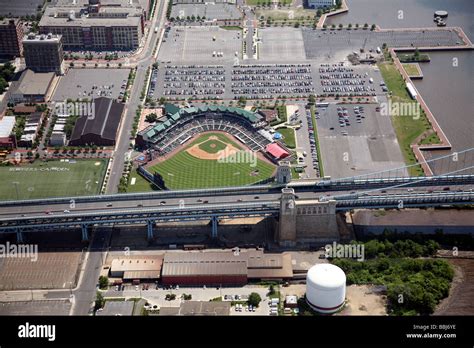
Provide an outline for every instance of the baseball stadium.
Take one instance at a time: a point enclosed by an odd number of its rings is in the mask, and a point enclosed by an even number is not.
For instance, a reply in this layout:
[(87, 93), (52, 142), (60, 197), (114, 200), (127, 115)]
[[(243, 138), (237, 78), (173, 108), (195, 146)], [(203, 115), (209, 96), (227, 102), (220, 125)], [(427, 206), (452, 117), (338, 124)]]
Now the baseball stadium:
[(140, 167), (138, 172), (147, 180), (164, 189), (185, 189), (252, 185), (272, 181), (276, 173), (278, 161), (290, 155), (290, 151), (281, 144), (274, 142), (271, 135), (264, 129), (267, 124), (261, 114), (238, 108), (219, 106), (205, 106), (181, 108), (168, 104), (164, 110), (164, 116), (156, 123), (139, 132), (137, 136), (137, 145), (143, 149), (147, 149), (148, 161)]

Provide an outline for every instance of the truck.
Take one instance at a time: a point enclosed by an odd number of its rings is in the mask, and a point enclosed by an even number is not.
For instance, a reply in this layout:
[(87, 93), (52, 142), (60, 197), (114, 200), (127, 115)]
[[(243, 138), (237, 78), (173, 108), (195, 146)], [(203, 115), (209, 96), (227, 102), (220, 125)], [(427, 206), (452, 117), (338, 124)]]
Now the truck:
[(157, 33), (159, 28), (157, 27), (155, 27), (154, 32)]

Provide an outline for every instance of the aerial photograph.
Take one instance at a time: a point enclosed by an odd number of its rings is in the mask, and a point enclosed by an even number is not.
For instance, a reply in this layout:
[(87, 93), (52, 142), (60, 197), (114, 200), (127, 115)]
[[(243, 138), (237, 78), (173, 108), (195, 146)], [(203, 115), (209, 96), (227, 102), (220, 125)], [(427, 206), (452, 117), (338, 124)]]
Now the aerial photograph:
[[(372, 324), (375, 336), (415, 344), (472, 344), (474, 337), (463, 320), (474, 315), (474, 0), (0, 0), (0, 325), (0, 346), (66, 343), (79, 324), (108, 344), (119, 331), (138, 331), (126, 338), (134, 347), (161, 338), (157, 328), (171, 333), (184, 325), (214, 325), (246, 341), (299, 343), (296, 331), (350, 324), (359, 331)], [(273, 333), (248, 333), (243, 325), (272, 326)], [(115, 334), (98, 325), (114, 326)], [(89, 342), (85, 334), (76, 343)], [(393, 322), (393, 333), (384, 331)]]

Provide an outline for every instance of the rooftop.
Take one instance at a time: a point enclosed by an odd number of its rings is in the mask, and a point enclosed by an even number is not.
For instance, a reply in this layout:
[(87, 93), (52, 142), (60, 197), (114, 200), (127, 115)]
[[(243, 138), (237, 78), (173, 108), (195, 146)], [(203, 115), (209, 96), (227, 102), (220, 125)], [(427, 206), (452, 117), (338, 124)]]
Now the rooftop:
[(9, 137), (12, 132), (13, 129), (15, 124), (15, 116), (4, 116), (0, 118), (0, 138), (4, 138)]
[(55, 75), (55, 72), (40, 73), (36, 73), (29, 69), (25, 69), (27, 70), (23, 71), (19, 80), (13, 83), (14, 87), (11, 89), (14, 91), (13, 94), (34, 95), (45, 95), (49, 88), (51, 82)]

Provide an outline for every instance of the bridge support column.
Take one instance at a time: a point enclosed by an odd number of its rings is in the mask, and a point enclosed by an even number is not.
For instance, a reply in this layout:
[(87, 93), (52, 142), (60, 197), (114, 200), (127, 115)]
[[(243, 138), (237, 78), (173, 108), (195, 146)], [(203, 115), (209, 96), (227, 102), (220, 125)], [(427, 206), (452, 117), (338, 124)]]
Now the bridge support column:
[(82, 241), (85, 242), (89, 241), (88, 227), (87, 224), (83, 224), (81, 225), (82, 233)]
[(16, 233), (17, 243), (24, 243), (24, 236), (22, 232), (18, 230)]
[(217, 238), (217, 233), (218, 221), (217, 216), (213, 216), (211, 220), (212, 227), (211, 236), (213, 238)]
[(152, 220), (148, 220), (147, 223), (147, 239), (150, 241), (154, 239), (153, 228), (153, 222)]

